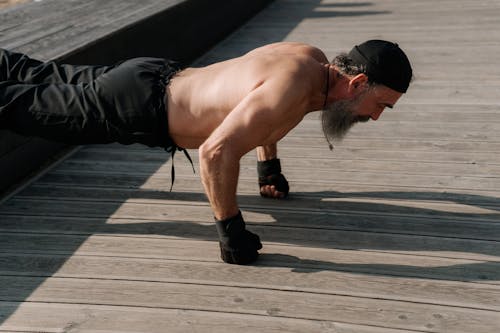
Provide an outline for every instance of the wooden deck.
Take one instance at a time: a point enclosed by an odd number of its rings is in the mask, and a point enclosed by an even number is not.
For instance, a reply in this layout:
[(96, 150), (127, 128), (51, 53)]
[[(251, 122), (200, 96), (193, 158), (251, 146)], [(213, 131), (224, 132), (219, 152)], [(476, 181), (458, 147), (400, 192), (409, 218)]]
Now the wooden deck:
[(343, 143), (330, 152), (323, 138), (316, 113), (307, 118), (279, 145), (283, 167), (294, 193), (288, 201), (263, 200), (257, 194), (255, 153), (248, 154), (242, 161), (238, 199), (250, 228), (261, 235), (265, 247), (257, 264), (250, 266), (232, 266), (220, 262), (215, 230), (199, 178), (180, 154), (176, 156), (176, 184), (170, 194), (170, 162), (165, 152), (137, 146), (90, 146), (81, 148), (3, 202), (0, 208), (0, 332), (293, 332), (370, 333), (443, 332), (492, 333), (500, 331), (500, 52), (500, 5), (497, 0), (382, 0), (362, 1), (276, 0), (272, 5), (196, 62), (200, 65), (235, 56), (260, 45), (281, 40), (306, 42), (319, 46), (331, 57), (369, 38), (396, 40), (408, 53), (414, 65), (415, 82), (394, 110), (387, 110), (379, 121), (357, 126)]

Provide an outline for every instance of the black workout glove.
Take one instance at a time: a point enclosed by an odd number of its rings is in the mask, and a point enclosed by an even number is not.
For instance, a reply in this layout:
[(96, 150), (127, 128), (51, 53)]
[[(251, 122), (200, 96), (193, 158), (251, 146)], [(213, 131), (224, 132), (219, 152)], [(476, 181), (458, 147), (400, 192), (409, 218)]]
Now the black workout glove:
[[(289, 186), (287, 181), (285, 177), (281, 173), (281, 167), (279, 159), (275, 158), (275, 159), (264, 161), (258, 161), (257, 166), (258, 173), (259, 179), (259, 189), (263, 186), (270, 185), (274, 185), (277, 191), (284, 193), (285, 197), (289, 194)], [(267, 195), (260, 193), (264, 198)]]
[(221, 257), (224, 262), (231, 264), (238, 264), (240, 265), (252, 263), (258, 258), (258, 252), (262, 247), (259, 236), (245, 229), (245, 223), (240, 211), (238, 214), (230, 218), (223, 220), (216, 220), (216, 226), (219, 237), (219, 243), (221, 251)]

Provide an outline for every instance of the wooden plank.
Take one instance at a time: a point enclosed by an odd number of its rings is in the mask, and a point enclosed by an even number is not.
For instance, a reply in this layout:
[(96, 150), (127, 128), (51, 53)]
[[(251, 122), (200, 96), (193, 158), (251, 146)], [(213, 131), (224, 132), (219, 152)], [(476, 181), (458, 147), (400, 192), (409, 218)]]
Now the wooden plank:
[[(379, 187), (362, 185), (343, 185), (338, 183), (333, 187), (333, 181), (329, 189), (322, 185), (292, 182), (292, 198), (297, 205), (299, 200), (310, 199), (314, 200), (306, 204), (313, 204), (326, 198), (383, 198), (397, 200), (409, 200), (416, 201), (418, 206), (422, 202), (432, 201), (443, 202), (454, 202), (459, 205), (466, 205), (492, 209), (489, 213), (494, 213), (498, 206), (498, 195), (494, 192), (489, 193), (481, 191), (474, 193), (474, 191), (460, 192), (455, 193), (451, 192), (430, 191), (419, 187), (419, 193), (414, 190), (418, 190), (404, 187), (383, 186)], [(139, 197), (145, 197), (160, 199), (178, 198), (183, 200), (196, 197), (194, 193), (202, 190), (199, 180), (194, 178), (190, 180), (178, 177), (174, 191), (182, 188), (182, 192), (169, 194), (170, 179), (163, 179), (153, 178), (142, 184), (143, 178), (139, 177), (108, 175), (104, 176), (72, 175), (57, 176), (47, 176), (43, 179), (51, 181), (47, 183), (39, 182), (40, 186), (53, 187), (56, 192), (56, 187), (67, 182), (62, 187), (87, 188), (91, 190), (103, 191), (103, 188), (110, 187), (108, 192), (118, 191), (111, 196), (117, 198), (117, 194), (122, 190), (129, 191), (135, 188), (143, 192)], [(249, 181), (240, 181), (240, 199), (251, 200), (251, 195), (255, 195), (256, 190), (254, 178)], [(262, 200), (258, 205), (262, 206), (272, 202), (268, 200)], [(201, 193), (196, 200), (205, 200)], [(388, 211), (392, 211), (394, 207), (387, 206)], [(287, 201), (275, 204), (284, 205)], [(367, 188), (373, 190), (367, 192)], [(296, 193), (299, 188), (301, 192)], [(121, 200), (125, 198), (118, 196)], [(460, 221), (460, 217), (455, 220)], [(128, 198), (127, 194), (123, 194)]]
[[(337, 177), (326, 182), (298, 181), (290, 179), (292, 187), (292, 196), (297, 196), (297, 199), (305, 197), (319, 198), (323, 196), (331, 197), (346, 196), (352, 196), (394, 198), (448, 201), (457, 202), (465, 204), (478, 204), (497, 205), (500, 196), (496, 190), (472, 189), (452, 189), (433, 184), (433, 186), (422, 186), (422, 184), (411, 186), (406, 184), (374, 183), (349, 182)], [(67, 173), (52, 173), (45, 176), (37, 183), (44, 186), (55, 186), (63, 184), (67, 186), (82, 187), (86, 186), (117, 189), (122, 188), (129, 189), (133, 188), (158, 192), (168, 193), (171, 185), (171, 178), (152, 176), (145, 180), (143, 176), (138, 175)], [(173, 188), (173, 192), (198, 192), (203, 191), (202, 185), (198, 177), (187, 176), (177, 177)], [(243, 195), (257, 193), (256, 177), (247, 179), (240, 177), (238, 192)]]
[[(66, 5), (59, 2), (49, 0), (40, 5), (34, 4), (3, 13), (3, 26), (16, 26), (16, 30), (9, 30), (0, 41), (9, 49), (20, 48), (29, 53), (37, 46), (46, 45), (41, 49), (37, 50), (41, 58), (48, 59), (58, 55), (55, 52), (74, 47), (103, 37), (111, 31), (119, 30), (131, 22), (140, 20), (173, 6), (182, 1), (176, 0), (159, 1), (147, 0), (140, 3), (129, 1), (108, 1), (104, 3), (95, 0), (87, 1), (74, 1), (70, 4)], [(51, 41), (52, 48), (47, 48), (47, 40)], [(51, 29), (39, 29), (42, 27), (51, 27)], [(79, 22), (74, 22), (77, 17)]]
[[(348, 138), (363, 138), (367, 139), (373, 137), (377, 138), (388, 137), (386, 138), (400, 137), (404, 139), (415, 139), (422, 137), (432, 138), (436, 140), (451, 140), (456, 139), (461, 141), (469, 139), (473, 140), (498, 141), (498, 134), (496, 125), (485, 126), (485, 128), (469, 129), (464, 126), (448, 129), (441, 129), (437, 127), (429, 127), (425, 126), (417, 128), (409, 122), (403, 125), (387, 123), (387, 126), (383, 126), (383, 119), (376, 124), (370, 123), (356, 125), (348, 134)], [(314, 137), (323, 137), (319, 123), (310, 129), (300, 126), (293, 131), (299, 135), (308, 136), (312, 132)], [(492, 133), (487, 135), (488, 131)]]
[[(58, 333), (76, 329), (80, 331), (91, 332), (106, 332), (113, 333), (146, 331), (152, 333), (218, 332), (222, 333), (243, 332), (253, 332), (257, 330), (264, 333), (285, 332), (297, 333), (308, 332), (363, 333), (400, 333), (411, 332), (407, 330), (398, 330), (384, 327), (364, 326), (332, 321), (316, 321), (293, 318), (286, 318), (255, 315), (231, 314), (183, 309), (182, 310), (161, 308), (91, 305), (38, 303), (0, 302), (0, 314), (15, 312), (6, 322), (0, 325), (0, 332), (20, 331), (38, 333), (42, 330), (48, 333)], [(37, 318), (39, 321), (27, 321), (26, 318)]]
[[(298, 165), (285, 156), (282, 164), (283, 170), (290, 179), (301, 179), (312, 169), (317, 170), (316, 175), (327, 179), (332, 176), (332, 171), (337, 172), (376, 172), (380, 174), (401, 175), (416, 175), (447, 176), (451, 171), (464, 177), (472, 177), (480, 181), (486, 178), (490, 181), (496, 174), (500, 174), (500, 160), (498, 165), (486, 163), (455, 163), (408, 161), (395, 161), (389, 164), (383, 160), (364, 161), (357, 164), (355, 160), (335, 159), (321, 159), (304, 157), (304, 162)], [(170, 176), (171, 164), (166, 161), (160, 165), (161, 161), (155, 162), (144, 161), (137, 157), (138, 161), (118, 159), (109, 162), (110, 157), (117, 154), (103, 154), (96, 158), (89, 158), (75, 157), (60, 164), (58, 171), (67, 172), (78, 172), (82, 171), (96, 173), (108, 173), (110, 168), (116, 173), (135, 173), (165, 175)], [(247, 166), (240, 171), (240, 175), (247, 178), (256, 173), (256, 167), (252, 169)], [(249, 156), (242, 161), (256, 166), (256, 157)], [(186, 168), (182, 166), (178, 170), (183, 177), (186, 173)]]
[[(315, 198), (305, 196), (277, 203), (269, 200), (258, 198), (253, 195), (239, 195), (239, 201), (246, 215), (253, 211), (259, 214), (248, 215), (247, 222), (271, 223), (275, 221), (287, 222), (281, 226), (291, 226), (305, 228), (311, 227), (338, 230), (350, 230), (458, 238), (492, 240), (498, 240), (500, 236), (500, 226), (497, 212), (500, 208), (485, 204), (477, 205), (453, 203), (449, 202), (443, 203), (426, 201), (411, 203), (401, 199), (345, 198), (341, 196), (328, 198), (324, 196)], [(28, 189), (29, 197), (20, 192), (18, 197), (33, 200), (58, 201), (67, 200), (68, 205), (79, 208), (78, 202), (85, 201), (85, 203), (100, 202), (99, 198), (106, 197), (111, 208), (114, 202), (117, 207), (125, 202), (141, 206), (147, 204), (172, 206), (177, 205), (187, 206), (192, 205), (208, 207), (204, 196), (193, 193), (174, 193), (150, 192), (137, 190), (89, 188), (67, 190), (51, 186), (40, 188), (40, 194), (44, 197), (32, 197), (38, 193), (34, 188)], [(15, 210), (2, 212), (2, 229), (14, 228), (18, 230), (57, 230), (62, 225), (53, 225), (48, 218), (44, 224), (36, 223), (44, 215), (31, 210), (27, 215), (22, 207), (20, 211)], [(172, 216), (169, 208), (165, 208), (169, 215), (156, 218), (162, 221), (183, 220), (184, 211)], [(203, 215), (204, 210), (198, 215), (187, 214), (190, 221), (207, 222)], [(147, 215), (142, 216), (139, 212), (133, 217), (154, 221), (153, 216)], [(118, 214), (105, 220), (126, 219)], [(81, 216), (67, 211), (63, 216)], [(67, 223), (77, 223), (72, 227), (78, 226), (78, 221), (71, 222)], [(56, 219), (58, 214), (52, 214)], [(290, 212), (295, 213), (289, 217)]]
[[(347, 212), (340, 212), (320, 214), (302, 212), (293, 218), (287, 218), (290, 213), (283, 210), (254, 209), (245, 207), (244, 213), (249, 223), (253, 223), (257, 220), (260, 225), (273, 225), (273, 220), (281, 221), (279, 226), (286, 227), (305, 228), (309, 227), (319, 229), (385, 233), (390, 234), (400, 234), (467, 239), (497, 241), (500, 227), (497, 222), (465, 219), (461, 220), (449, 220), (434, 218), (430, 220), (425, 217), (412, 217), (397, 215), (388, 216), (384, 215), (360, 214), (355, 216)], [(114, 217), (101, 218), (97, 217), (42, 216), (35, 214), (18, 214), (2, 215), (2, 223), (0, 230), (14, 232), (65, 232), (69, 230), (77, 233), (81, 232), (130, 233), (152, 233), (157, 232), (172, 233), (175, 226), (168, 223), (183, 221), (179, 217), (158, 219), (147, 217), (136, 218)], [(200, 214), (189, 217), (189, 221), (197, 221), (197, 223), (206, 223), (210, 220)]]
[[(320, 144), (316, 147), (300, 146), (294, 147), (287, 145), (280, 146), (278, 155), (284, 159), (289, 158), (296, 162), (302, 160), (306, 163), (309, 158), (328, 160), (338, 160), (357, 161), (361, 160), (378, 161), (390, 161), (430, 163), (459, 164), (470, 164), (472, 168), (476, 165), (490, 165), (497, 166), (500, 162), (491, 151), (482, 152), (472, 151), (465, 152), (452, 149), (448, 149), (443, 151), (411, 150), (402, 148), (386, 149), (379, 147), (376, 149), (364, 145), (352, 147), (346, 143), (336, 144), (333, 152), (329, 152), (326, 142), (321, 136), (313, 136)], [(129, 155), (132, 162), (135, 160), (139, 161), (142, 157), (146, 161), (161, 162), (165, 163), (168, 159), (168, 155), (161, 151), (148, 151), (143, 149), (127, 150), (101, 147), (103, 148), (86, 149), (82, 151), (80, 156), (90, 157), (108, 153), (117, 157), (123, 155), (122, 159), (126, 159)], [(249, 152), (243, 161), (256, 160), (255, 152)], [(194, 162), (197, 161), (197, 150), (189, 150)], [(312, 148), (316, 148), (318, 153), (311, 154)], [(179, 168), (189, 163), (179, 163)], [(187, 161), (182, 157), (176, 157), (183, 161)], [(300, 166), (302, 163), (294, 163), (294, 165)]]
[[(225, 286), (139, 281), (126, 281), (122, 280), (55, 278), (45, 279), (26, 277), (0, 277), (0, 282), (4, 285), (8, 284), (21, 292), (27, 286), (44, 283), (28, 296), (26, 301), (44, 303), (93, 304), (138, 307), (147, 307), (173, 309), (245, 314), (286, 318), (296, 318), (327, 321), (333, 318), (342, 318), (344, 322), (363, 325), (385, 326), (403, 329), (422, 330), (429, 329), (438, 330), (444, 328), (457, 332), (490, 331), (500, 327), (500, 317), (496, 311), (465, 309), (454, 307), (365, 298), (278, 290), (273, 291)], [(0, 292), (0, 297), (8, 301), (18, 301), (15, 296), (8, 293)], [(193, 304), (192, 299), (198, 300)], [(361, 311), (364, 315), (358, 316)]]
[[(421, 132), (427, 130), (435, 130), (437, 137), (446, 132), (452, 132), (458, 128), (467, 133), (469, 131), (473, 133), (483, 131), (483, 135), (486, 133), (494, 137), (496, 133), (493, 131), (497, 128), (497, 124), (485, 122), (468, 122), (465, 129), (462, 122), (440, 122), (432, 121), (432, 119), (422, 120), (421, 123), (421, 127), (415, 127), (415, 121), (411, 119), (404, 119), (394, 110), (388, 110), (387, 112), (382, 114), (380, 120), (357, 124), (354, 128), (356, 132), (360, 132), (359, 129), (363, 129), (362, 133), (375, 132), (385, 128), (390, 129), (394, 128), (395, 130), (400, 128), (406, 130), (411, 130), (415, 132)], [(318, 119), (308, 119), (297, 126), (296, 129), (310, 129), (314, 130), (319, 129), (319, 123)], [(442, 133), (436, 131), (440, 129)], [(397, 128), (393, 125), (397, 124)]]
[[(256, 188), (252, 191), (242, 192), (239, 196), (241, 202), (248, 206), (287, 210), (296, 208), (303, 212), (344, 212), (352, 210), (358, 213), (366, 212), (375, 213), (388, 213), (385, 215), (413, 216), (417, 217), (430, 215), (434, 218), (439, 218), (458, 221), (472, 217), (483, 220), (494, 219), (496, 213), (500, 210), (498, 198), (481, 197), (472, 195), (455, 196), (451, 193), (441, 196), (437, 193), (408, 193), (374, 192), (358, 193), (354, 192), (346, 193), (339, 192), (295, 193), (288, 199), (279, 201), (269, 200), (255, 195), (258, 189)], [(143, 188), (101, 187), (90, 184), (78, 186), (52, 183), (54, 184), (40, 184), (34, 185), (19, 193), (19, 200), (50, 200), (59, 199), (73, 201), (95, 201), (105, 196), (109, 202), (124, 201), (142, 203), (150, 201), (154, 203), (162, 203), (167, 201), (208, 202), (203, 194), (193, 192), (186, 188), (180, 192), (172, 192)]]
[[(378, 150), (409, 150), (433, 152), (445, 152), (449, 151), (462, 152), (466, 154), (472, 152), (486, 152), (493, 153), (500, 149), (500, 142), (491, 140), (461, 140), (457, 139), (451, 140), (436, 140), (427, 138), (415, 139), (410, 138), (406, 139), (402, 138), (398, 141), (388, 141), (386, 137), (371, 138), (347, 136), (338, 147), (367, 148)], [(105, 153), (109, 153), (117, 157), (123, 159), (127, 157), (132, 161), (136, 154), (142, 154), (147, 162), (149, 157), (158, 159), (166, 154), (162, 151), (151, 149), (138, 145), (125, 146), (109, 144), (111, 145), (91, 146), (87, 146), (80, 150), (82, 158), (97, 159)], [(304, 135), (296, 133), (281, 140), (278, 145), (278, 149), (284, 146), (317, 149), (317, 148), (324, 149), (327, 144), (322, 134), (319, 130), (315, 135), (311, 133)], [(197, 157), (197, 150), (191, 150), (193, 158)], [(311, 154), (310, 158), (316, 158), (321, 157)]]
[[(483, 216), (477, 215), (478, 220), (483, 220), (489, 214), (494, 214), (498, 209), (498, 197), (481, 196), (472, 194), (463, 194), (431, 192), (408, 192), (371, 191), (362, 192), (351, 188), (351, 191), (309, 192), (293, 192), (288, 199), (280, 201), (269, 200), (255, 196), (258, 188), (248, 188), (247, 191), (241, 191), (239, 197), (241, 202), (247, 205), (266, 207), (276, 209), (286, 209), (292, 205), (303, 210), (309, 208), (313, 211), (320, 209), (328, 209), (331, 202), (339, 202), (346, 203), (351, 202), (388, 204), (387, 215), (394, 215), (399, 212), (412, 212), (417, 217), (433, 210), (432, 216), (436, 218), (440, 217), (445, 219), (450, 216), (453, 220), (461, 221), (459, 214), (467, 213), (484, 214)], [(206, 202), (205, 196), (200, 193), (196, 193), (188, 186), (181, 191), (170, 192), (160, 188), (127, 188), (118, 186), (112, 187), (106, 187), (89, 184), (82, 184), (40, 183), (19, 193), (19, 197), (30, 199), (39, 199), (55, 197), (65, 197), (70, 200), (87, 198), (91, 200), (98, 198), (97, 194), (108, 195), (110, 201), (138, 200), (143, 199), (162, 200), (199, 201)], [(345, 205), (338, 209), (345, 212)], [(356, 209), (356, 212), (363, 212), (363, 209)], [(407, 209), (412, 208), (417, 208), (412, 211)], [(441, 213), (441, 217), (435, 213)]]
[[(189, 61), (199, 52), (224, 35), (223, 30), (230, 31), (249, 16), (265, 5), (266, 1), (255, 1), (251, 3), (235, 2), (228, 4), (217, 4), (207, 7), (204, 3), (181, 0), (149, 0), (140, 2), (111, 0), (104, 3), (96, 0), (86, 1), (73, 1), (67, 5), (62, 5), (56, 0), (47, 0), (42, 4), (26, 6), (18, 11), (5, 13), (5, 23), (8, 34), (0, 36), (0, 40), (4, 46), (13, 49), (19, 49), (29, 54), (36, 52), (41, 59), (50, 59), (65, 54), (70, 50), (80, 49), (84, 45), (91, 46), (105, 40), (104, 45), (113, 43), (120, 49), (111, 49), (106, 55), (94, 56), (86, 54), (76, 59), (93, 62), (101, 61), (107, 62), (137, 56), (157, 56), (174, 57), (180, 60)], [(164, 36), (170, 43), (157, 43), (153, 45), (144, 42), (150, 40), (148, 34), (159, 28), (155, 25), (159, 19), (173, 26), (179, 23), (179, 19), (186, 21), (187, 16), (186, 9), (190, 12), (193, 20), (196, 16), (197, 27), (182, 30), (178, 30), (176, 35), (172, 34), (169, 29), (164, 29)], [(117, 31), (128, 33), (130, 38), (135, 38), (133, 48), (125, 47), (127, 42), (121, 36), (111, 42), (110, 33)], [(196, 30), (231, 11), (232, 15), (206, 31)], [(198, 35), (197, 44), (190, 40), (190, 33)], [(210, 12), (209, 16), (201, 16), (200, 12)], [(168, 16), (169, 12), (175, 12), (177, 16)], [(211, 42), (207, 42), (206, 35), (210, 35)], [(12, 24), (20, 21), (22, 25)], [(178, 43), (183, 40), (183, 44)]]
[[(298, 228), (308, 228), (383, 233), (388, 234), (402, 234), (453, 238), (466, 240), (471, 239), (497, 241), (499, 233), (497, 220), (476, 217), (473, 221), (466, 217), (437, 216), (430, 218), (424, 215), (417, 216), (413, 215), (375, 213), (367, 211), (359, 212), (354, 212), (346, 210), (326, 210), (302, 209), (296, 211), (293, 217), (288, 216), (294, 211), (286, 207), (261, 206), (254, 206), (242, 201), (242, 207), (249, 223), (257, 223), (262, 226)], [(34, 211), (34, 212), (14, 211), (2, 214), (2, 230), (24, 230), (41, 231), (46, 230), (53, 231), (70, 229), (91, 231), (93, 225), (86, 225), (84, 221), (79, 222), (78, 218), (83, 216), (72, 211), (67, 211), (60, 214), (53, 214)], [(153, 203), (157, 207), (151, 210), (155, 215), (143, 215), (139, 213), (132, 213), (145, 206), (139, 202), (120, 209), (118, 213), (108, 216), (103, 214), (97, 215), (86, 211), (85, 218), (89, 220), (95, 219), (109, 223), (114, 220), (118, 223), (125, 223), (129, 220), (139, 223), (168, 223), (186, 221), (201, 223), (210, 222), (204, 213), (208, 212), (207, 206), (203, 205), (193, 210), (192, 215), (183, 210), (174, 215), (168, 207), (175, 207), (176, 203), (170, 201), (163, 204)], [(107, 207), (118, 207), (121, 203), (117, 202), (114, 206), (110, 202)], [(104, 226), (97, 229), (106, 232), (111, 231)], [(182, 206), (189, 208), (190, 202), (183, 202)], [(111, 227), (115, 232), (119, 232), (120, 228)], [(139, 225), (134, 232), (142, 232)], [(168, 232), (170, 226), (166, 225), (164, 232)], [(67, 203), (78, 208), (78, 204)], [(494, 254), (495, 245), (490, 252)], [(101, 209), (107, 206), (96, 206)], [(45, 222), (37, 225), (37, 221)], [(86, 206), (94, 206), (90, 203)]]
[[(193, 233), (184, 223), (182, 233), (159, 234), (119, 235), (76, 235), (61, 234), (49, 235), (12, 234), (2, 233), (2, 238), (6, 242), (3, 248), (6, 258), (2, 259), (3, 274), (18, 274), (22, 272), (39, 275), (48, 270), (64, 272), (64, 267), (60, 267), (65, 260), (78, 249), (91, 256), (123, 257), (122, 261), (137, 262), (132, 258), (149, 259), (168, 259), (176, 261), (188, 261), (182, 265), (188, 267), (195, 262), (220, 262), (217, 244), (213, 225), (195, 228), (199, 233)], [(426, 253), (422, 251), (387, 251), (372, 249), (365, 247), (357, 249), (344, 249), (334, 246), (330, 247), (310, 242), (301, 246), (293, 246), (290, 241), (270, 237), (270, 233), (252, 226), (251, 230), (262, 232), (264, 244), (263, 254), (255, 267), (265, 266), (295, 269), (300, 272), (344, 271), (357, 274), (392, 276), (455, 281), (471, 281), (492, 284), (500, 284), (499, 263), (494, 261), (484, 261), (480, 258), (457, 258), (457, 256)], [(87, 273), (101, 274), (102, 270), (95, 265), (88, 265)], [(236, 276), (247, 270), (242, 267), (234, 272)], [(19, 245), (16, 251), (11, 238), (18, 241)], [(35, 258), (42, 257), (43, 263), (36, 265)], [(143, 274), (153, 274), (149, 265)], [(279, 274), (275, 278), (286, 280), (286, 276)], [(62, 257), (50, 264), (52, 257)], [(133, 243), (137, 249), (126, 246)], [(199, 274), (206, 274), (205, 270), (201, 269)], [(9, 258), (20, 253), (21, 257)], [(106, 274), (112, 274), (113, 270), (107, 263), (111, 270)], [(230, 265), (227, 270), (233, 270)]]
[[(69, 257), (61, 252), (43, 253), (45, 254), (4, 252), (0, 253), (2, 268), (0, 272), (5, 278), (36, 276), (41, 279), (47, 277), (89, 279), (117, 279), (127, 281), (142, 281), (226, 286), (270, 290), (284, 290), (329, 295), (339, 295), (375, 299), (402, 301), (423, 304), (446, 305), (486, 310), (499, 311), (500, 284), (485, 279), (472, 284), (455, 280), (449, 275), (433, 276), (430, 272), (436, 264), (453, 266), (453, 261), (418, 262), (416, 257), (411, 264), (418, 264), (427, 273), (420, 276), (413, 276), (411, 272), (404, 274), (400, 271), (397, 275), (390, 275), (394, 271), (369, 273), (356, 268), (368, 262), (368, 258), (358, 262), (353, 251), (347, 254), (350, 260), (329, 264), (308, 259), (314, 255), (313, 251), (305, 251), (306, 258), (294, 259), (291, 254), (273, 257), (267, 249), (263, 256), (263, 261), (256, 266), (249, 266), (237, 271), (210, 258), (194, 260), (195, 244), (210, 253), (214, 252), (214, 248), (199, 242), (182, 249), (179, 242), (179, 250), (184, 252), (185, 258), (164, 255), (160, 258), (147, 258), (145, 254), (113, 256), (105, 253), (99, 255), (86, 246)], [(371, 260), (383, 260), (383, 257), (367, 253)], [(472, 262), (460, 262), (464, 269), (467, 265), (479, 267)], [(16, 289), (11, 289), (12, 293), (22, 294)], [(31, 284), (39, 285), (38, 281)]]
[[(410, 187), (425, 191), (434, 190), (443, 190), (447, 189), (464, 192), (471, 190), (477, 193), (484, 191), (494, 192), (500, 185), (500, 178), (494, 176), (490, 177), (463, 176), (450, 174), (441, 176), (437, 175), (415, 175), (402, 173), (395, 176), (390, 173), (380, 173), (375, 171), (360, 172), (355, 170), (345, 171), (325, 171), (312, 174), (309, 180), (300, 177), (305, 173), (291, 170), (285, 174), (297, 190), (308, 192), (318, 192), (335, 190), (335, 184), (350, 184), (354, 185), (369, 184), (376, 186), (391, 188), (396, 187)], [(62, 179), (109, 178), (106, 183), (110, 185), (116, 184), (128, 186), (139, 186), (152, 182), (158, 182), (163, 190), (169, 190), (171, 182), (170, 173), (154, 174), (131, 171), (120, 174), (112, 171), (103, 171), (96, 173), (80, 170), (73, 171), (65, 170), (59, 170), (43, 177), (42, 182), (51, 182), (55, 179)], [(176, 183), (185, 182), (196, 179), (199, 184), (199, 173), (194, 174), (187, 164), (183, 169), (176, 164)], [(253, 189), (257, 186), (254, 166), (247, 170), (253, 174), (248, 176), (240, 175), (239, 186)], [(194, 186), (201, 189), (201, 184), (196, 186), (193, 181)]]
[[(413, 216), (420, 217), (442, 219), (446, 221), (464, 220), (474, 218), (484, 222), (496, 222), (498, 217), (497, 208), (488, 206), (475, 208), (464, 205), (443, 205), (439, 204), (426, 206), (426, 202), (415, 204), (403, 204), (399, 206), (399, 201), (394, 201), (370, 199), (324, 199), (319, 203), (312, 200), (302, 208), (291, 199), (274, 204), (273, 201), (250, 196), (249, 200), (242, 196), (242, 207), (251, 210), (269, 210), (273, 215), (294, 210), (299, 214), (318, 215), (341, 213), (366, 213), (371, 215), (409, 217)], [(174, 197), (153, 198), (118, 200), (111, 199), (104, 201), (97, 197), (86, 200), (75, 199), (41, 198), (15, 198), (4, 204), (1, 214), (4, 215), (24, 213), (28, 212), (33, 215), (48, 216), (133, 217), (139, 218), (148, 212), (150, 218), (162, 219), (167, 216), (178, 216), (184, 213), (174, 214), (169, 209), (176, 205), (187, 207), (194, 206), (193, 215), (199, 208), (202, 215), (209, 207), (203, 196), (195, 194), (194, 196), (188, 194), (179, 200)], [(60, 210), (54, 211), (55, 206), (65, 204)], [(120, 211), (114, 211), (120, 205)], [(106, 214), (114, 212), (113, 216)], [(454, 210), (459, 210), (456, 214)], [(303, 215), (299, 219), (304, 219)]]
[[(336, 218), (336, 213), (307, 213), (301, 216), (293, 211), (271, 211), (254, 208), (250, 206), (242, 206), (249, 223), (258, 220), (253, 227), (265, 240), (300, 245), (320, 246), (330, 248), (364, 248), (389, 251), (416, 251), (430, 255), (450, 256), (456, 258), (471, 258), (481, 260), (494, 260), (500, 251), (499, 244), (493, 233), (488, 240), (477, 240), (466, 238), (431, 236), (433, 232), (426, 232), (425, 225), (416, 225), (412, 228), (418, 229), (410, 234), (399, 234), (389, 230), (369, 230), (365, 231), (353, 229), (336, 229), (334, 222)], [(76, 205), (66, 205), (55, 214), (53, 206), (31, 201), (27, 203), (25, 207), (32, 210), (28, 215), (35, 216), (90, 217), (100, 219), (103, 223), (110, 218), (119, 219), (144, 220), (151, 223), (156, 222), (169, 225), (162, 230), (168, 235), (192, 237), (192, 232), (197, 237), (213, 231), (213, 226), (192, 225), (188, 222), (194, 220), (209, 221), (210, 211), (208, 205), (184, 205), (186, 210), (174, 209), (182, 206), (176, 203), (152, 204), (126, 203), (80, 203)], [(288, 217), (292, 212), (300, 216), (294, 218)], [(356, 223), (357, 219), (351, 217), (351, 223)], [(307, 217), (315, 214), (313, 219)], [(310, 228), (306, 227), (311, 220)], [(399, 225), (402, 230), (404, 225)], [(254, 219), (255, 215), (260, 219)]]

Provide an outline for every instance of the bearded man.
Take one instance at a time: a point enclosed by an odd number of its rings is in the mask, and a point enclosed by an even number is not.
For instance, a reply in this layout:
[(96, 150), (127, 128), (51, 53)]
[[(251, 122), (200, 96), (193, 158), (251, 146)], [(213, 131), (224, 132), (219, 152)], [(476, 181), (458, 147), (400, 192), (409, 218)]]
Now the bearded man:
[(277, 143), (310, 112), (322, 110), (322, 124), (327, 141), (341, 139), (354, 124), (361, 121), (377, 120), (386, 107), (392, 108), (407, 89), (412, 77), (411, 65), (405, 53), (395, 43), (379, 40), (371, 40), (354, 47), (348, 54), (341, 54), (329, 62), (322, 51), (312, 46), (299, 43), (275, 43), (258, 48), (239, 57), (204, 67), (180, 69), (172, 61), (155, 58), (136, 58), (111, 66), (72, 66), (34, 60), (22, 54), (0, 50), (0, 127), (25, 135), (38, 136), (70, 144), (106, 143), (117, 142), (124, 144), (141, 143), (152, 147), (159, 146), (173, 153), (177, 150), (198, 149), (202, 182), (215, 217), (222, 260), (232, 264), (247, 264), (256, 260), (262, 245), (258, 236), (247, 230), (237, 203), (236, 193), (240, 158), (253, 149), (257, 149), (260, 194), (265, 197), (282, 198), (288, 195), (289, 185), (282, 173), (277, 153)]

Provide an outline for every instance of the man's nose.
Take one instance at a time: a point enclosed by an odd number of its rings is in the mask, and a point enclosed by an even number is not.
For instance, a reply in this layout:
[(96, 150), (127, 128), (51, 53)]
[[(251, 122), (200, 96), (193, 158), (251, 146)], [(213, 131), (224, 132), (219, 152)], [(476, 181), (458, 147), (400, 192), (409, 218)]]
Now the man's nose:
[(384, 110), (383, 109), (378, 111), (373, 112), (370, 116), (371, 119), (375, 121), (378, 119), (379, 119), (380, 116)]

